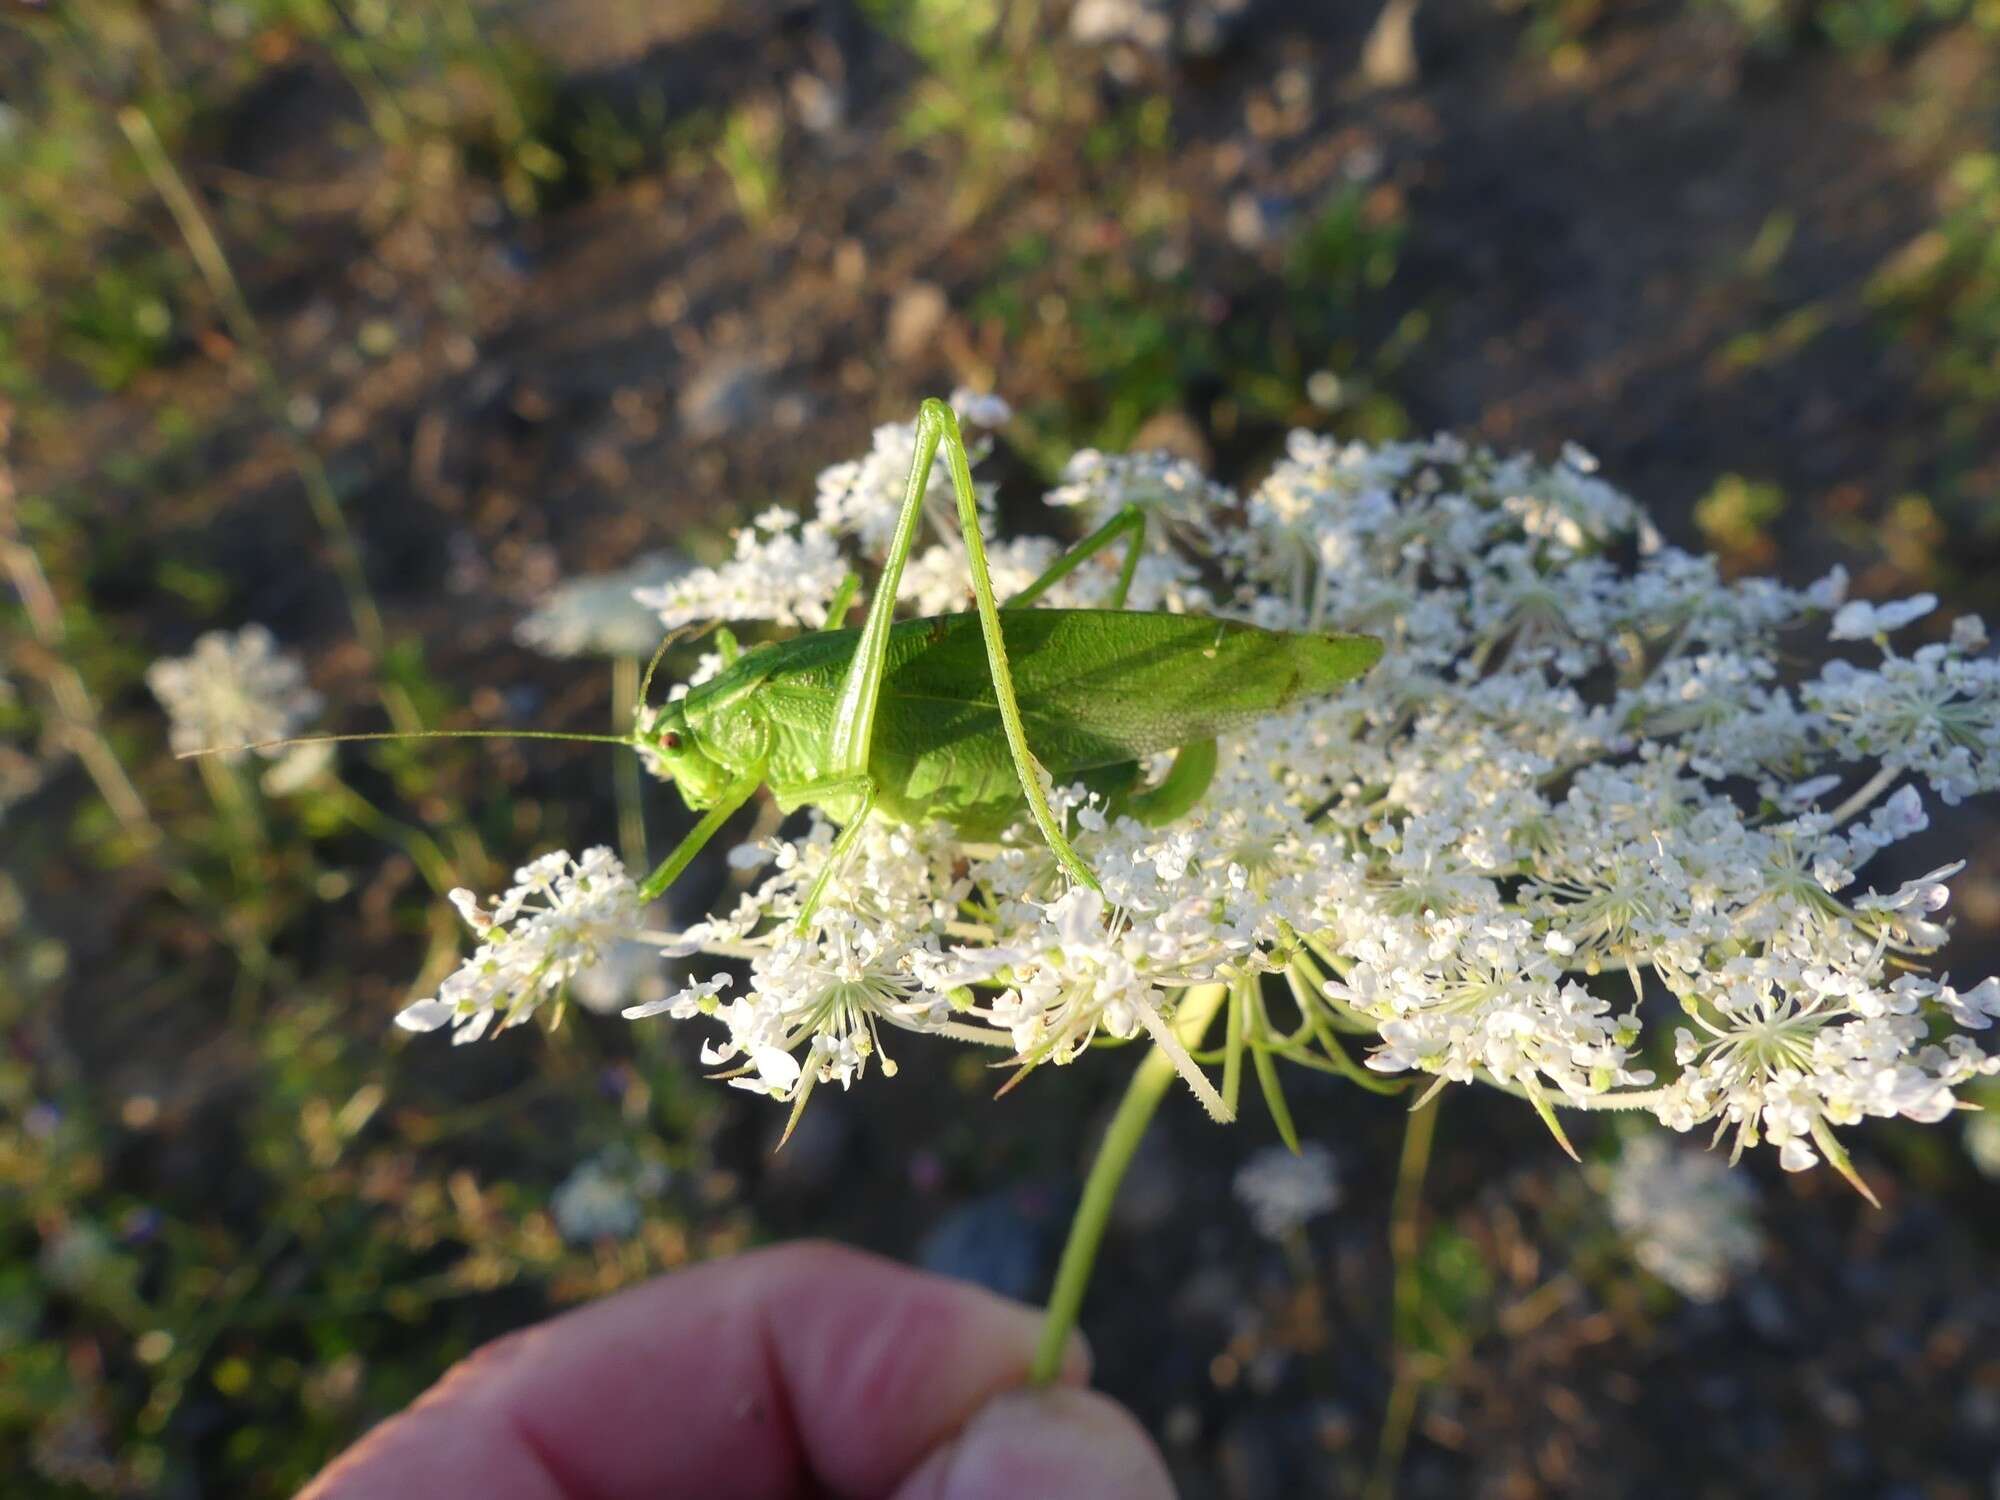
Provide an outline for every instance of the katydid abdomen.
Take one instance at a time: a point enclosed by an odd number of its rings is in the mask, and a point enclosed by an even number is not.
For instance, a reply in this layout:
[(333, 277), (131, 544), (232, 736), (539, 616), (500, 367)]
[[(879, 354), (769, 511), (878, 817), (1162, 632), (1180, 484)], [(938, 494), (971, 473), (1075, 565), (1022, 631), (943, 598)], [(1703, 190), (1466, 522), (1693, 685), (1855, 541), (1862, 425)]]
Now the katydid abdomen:
[[(1029, 748), (1058, 784), (1136, 764), (1159, 752), (1197, 745), (1351, 681), (1378, 659), (1382, 645), (1369, 637), (1283, 633), (1210, 617), (1117, 610), (1017, 609), (999, 616)], [(891, 631), (868, 764), (876, 809), (905, 822), (945, 819), (970, 837), (989, 836), (1020, 818), (1026, 803), (1003, 729), (978, 616), (971, 612), (896, 623)], [(701, 806), (715, 787), (759, 767), (781, 806), (813, 802), (841, 823), (860, 805), (856, 793), (829, 786), (830, 740), (841, 689), (852, 665), (860, 631), (822, 631), (755, 648), (660, 715), (650, 735), (691, 802)]]

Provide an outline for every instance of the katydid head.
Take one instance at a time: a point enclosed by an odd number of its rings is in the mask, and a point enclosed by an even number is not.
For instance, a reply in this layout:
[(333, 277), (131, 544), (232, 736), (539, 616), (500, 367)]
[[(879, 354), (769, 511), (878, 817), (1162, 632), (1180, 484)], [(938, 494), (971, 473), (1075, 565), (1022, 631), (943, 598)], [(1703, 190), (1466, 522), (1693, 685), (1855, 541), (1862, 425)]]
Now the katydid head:
[(701, 809), (713, 805), (734, 778), (732, 773), (703, 751), (680, 702), (671, 702), (656, 708), (643, 706), (638, 710), (634, 743), (647, 769), (657, 778), (675, 782), (689, 808)]

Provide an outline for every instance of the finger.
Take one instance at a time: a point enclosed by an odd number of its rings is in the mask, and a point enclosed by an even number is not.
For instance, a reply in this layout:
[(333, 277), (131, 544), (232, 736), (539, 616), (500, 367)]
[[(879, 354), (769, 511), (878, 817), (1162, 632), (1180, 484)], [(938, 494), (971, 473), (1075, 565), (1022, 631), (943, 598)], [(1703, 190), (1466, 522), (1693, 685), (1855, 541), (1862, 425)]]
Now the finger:
[(1157, 1449), (1130, 1413), (1098, 1393), (1072, 1389), (1007, 1393), (990, 1401), (957, 1438), (936, 1452), (894, 1493), (894, 1500), (1017, 1500), (1026, 1495), (1042, 1500), (1173, 1500), (1172, 1481)]
[[(318, 1479), (301, 1500), (433, 1500), (464, 1493), (496, 1500), (767, 1499), (829, 1490), (840, 1496), (883, 1495), (995, 1394), (1024, 1384), (1037, 1330), (1036, 1312), (975, 1288), (832, 1245), (783, 1247), (665, 1277), (501, 1341), (474, 1355), (406, 1414), (385, 1424)], [(1065, 1381), (1081, 1382), (1087, 1364), (1079, 1342), (1067, 1363)]]

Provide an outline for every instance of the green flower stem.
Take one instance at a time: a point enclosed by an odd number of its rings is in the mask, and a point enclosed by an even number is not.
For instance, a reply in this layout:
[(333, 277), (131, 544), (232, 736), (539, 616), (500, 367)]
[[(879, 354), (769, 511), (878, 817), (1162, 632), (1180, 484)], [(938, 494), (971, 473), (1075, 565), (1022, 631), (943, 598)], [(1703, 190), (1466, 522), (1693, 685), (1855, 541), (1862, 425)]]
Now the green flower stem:
[(220, 756), (204, 756), (197, 762), (202, 779), (230, 840), (229, 854), (232, 866), (247, 889), (254, 888), (254, 876), (248, 862), (252, 854), (267, 842), (260, 811), (239, 767)]
[(451, 862), (426, 831), (390, 816), (336, 775), (328, 773), (324, 781), (325, 790), (337, 804), (342, 817), (355, 827), (402, 848), (411, 859), (428, 885), (438, 896), (448, 896), (457, 882)]
[(1424, 1298), (1418, 1263), (1422, 1249), (1422, 1195), (1435, 1138), (1440, 1099), (1410, 1112), (1391, 1205), (1389, 1237), (1393, 1271), (1392, 1316), (1393, 1382), (1385, 1407), (1373, 1472), (1363, 1494), (1365, 1500), (1392, 1500), (1424, 1380), (1413, 1348)]
[[(1103, 1235), (1122, 1180), (1150, 1122), (1177, 1073), (1169, 1055), (1156, 1045), (1138, 1066), (1100, 1146), (1085, 1183), (1082, 1198), (1063, 1249), (1029, 1378), (1037, 1385), (1051, 1384), (1060, 1373), (1069, 1338), (1077, 1321)], [(1184, 1043), (1197, 1045), (1230, 990), (1225, 983), (1189, 988), (1179, 1006), (1174, 1023)]]
[[(358, 545), (335, 489), (320, 459), (299, 435), (287, 412), (289, 397), (271, 361), (262, 332), (209, 217), (164, 146), (150, 116), (136, 105), (125, 105), (114, 116), (155, 189), (173, 217), (194, 264), (213, 295), (232, 337), (245, 357), (276, 429), (284, 440), (315, 519), (327, 539), (334, 568), (344, 592), (359, 640), (378, 665), (387, 646), (381, 616), (363, 571)], [(382, 699), (398, 731), (422, 729), (422, 721), (399, 686), (381, 684)]]

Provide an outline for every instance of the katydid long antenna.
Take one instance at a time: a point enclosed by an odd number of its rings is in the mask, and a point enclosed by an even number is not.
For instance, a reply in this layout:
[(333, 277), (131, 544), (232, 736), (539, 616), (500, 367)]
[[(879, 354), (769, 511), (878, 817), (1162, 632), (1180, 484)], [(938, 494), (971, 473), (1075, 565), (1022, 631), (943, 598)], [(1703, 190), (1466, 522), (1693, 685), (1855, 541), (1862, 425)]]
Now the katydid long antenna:
[(650, 707), (650, 687), (659, 666), (670, 649), (685, 640), (695, 639), (715, 628), (719, 621), (689, 623), (668, 631), (656, 648), (643, 673), (638, 694), (638, 703), (641, 708)]
[[(313, 745), (436, 739), (488, 739), (561, 741), (631, 747), (637, 743), (633, 736), (525, 729), (382, 731), (286, 738), (176, 752), (175, 759), (184, 760), (254, 751), (259, 752)], [(676, 643), (699, 636), (714, 628), (714, 622), (685, 625), (667, 633), (650, 659), (640, 685), (639, 700), (642, 705), (648, 701), (650, 684), (661, 661)]]
[(436, 739), (530, 739), (631, 746), (635, 741), (628, 736), (521, 729), (461, 730), (388, 731), (288, 738), (227, 746), (214, 746), (177, 752), (174, 759), (180, 760), (324, 744)]

